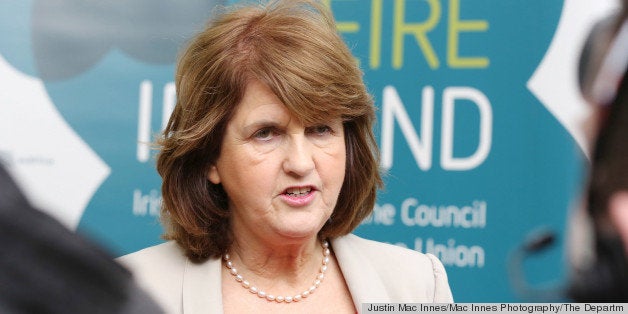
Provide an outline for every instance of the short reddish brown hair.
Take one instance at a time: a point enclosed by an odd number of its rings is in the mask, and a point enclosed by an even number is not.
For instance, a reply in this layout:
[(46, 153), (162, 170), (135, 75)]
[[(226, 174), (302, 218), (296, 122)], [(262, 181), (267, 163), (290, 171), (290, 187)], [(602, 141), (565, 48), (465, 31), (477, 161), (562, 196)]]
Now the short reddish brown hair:
[(347, 234), (356, 228), (362, 220), (372, 212), (377, 190), (382, 185), (378, 165), (378, 152), (372, 129), (375, 117), (374, 105), (362, 79), (363, 75), (350, 51), (336, 31), (333, 17), (327, 8), (315, 1), (275, 1), (262, 6), (244, 6), (226, 10), (211, 21), (207, 28), (195, 37), (180, 57), (176, 73), (177, 104), (159, 143), (161, 149), (157, 161), (157, 169), (163, 180), (162, 191), (163, 198), (162, 219), (166, 228), (164, 238), (177, 241), (186, 251), (189, 258), (196, 261), (218, 256), (227, 250), (232, 241), (229, 225), (230, 214), (227, 204), (227, 196), (221, 186), (212, 184), (206, 177), (210, 166), (218, 159), (225, 129), (243, 95), (249, 81), (254, 78), (266, 84), (292, 113), (304, 122), (322, 121), (328, 117), (343, 117), (347, 155), (345, 179), (332, 217), (319, 233), (319, 237), (326, 238)]

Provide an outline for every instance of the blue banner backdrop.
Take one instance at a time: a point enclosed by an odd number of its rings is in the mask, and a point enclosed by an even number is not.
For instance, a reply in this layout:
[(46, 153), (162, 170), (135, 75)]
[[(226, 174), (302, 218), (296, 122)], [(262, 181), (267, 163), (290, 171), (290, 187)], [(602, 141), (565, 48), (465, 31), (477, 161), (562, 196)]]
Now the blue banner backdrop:
[[(566, 7), (601, 6), (590, 1), (492, 0), (328, 0), (343, 35), (364, 71), (366, 81), (378, 108), (378, 122), (375, 130), (382, 153), (386, 187), (379, 195), (373, 215), (355, 231), (359, 235), (438, 255), (447, 268), (455, 299), (460, 302), (504, 302), (521, 301), (508, 278), (509, 257), (531, 230), (545, 226), (563, 237), (569, 210), (580, 191), (585, 155), (578, 132), (561, 111), (579, 108), (574, 76), (575, 62), (553, 66), (576, 60), (583, 37), (595, 16), (601, 16), (602, 9), (570, 11)], [(161, 130), (175, 102), (173, 74), (177, 51), (190, 36), (202, 28), (215, 5), (224, 1), (199, 0), (182, 2), (162, 0), (110, 1), (28, 0), (0, 2), (0, 157), (18, 177), (34, 202), (74, 229), (88, 233), (119, 256), (160, 242), (160, 180), (154, 168), (154, 154), (148, 142)], [(523, 270), (531, 284), (558, 285), (566, 278), (564, 246), (560, 244), (526, 261)], [(566, 57), (548, 58), (560, 32), (562, 38), (573, 38)], [(556, 30), (569, 13), (573, 23)], [(549, 70), (541, 71), (541, 64), (549, 64)]]

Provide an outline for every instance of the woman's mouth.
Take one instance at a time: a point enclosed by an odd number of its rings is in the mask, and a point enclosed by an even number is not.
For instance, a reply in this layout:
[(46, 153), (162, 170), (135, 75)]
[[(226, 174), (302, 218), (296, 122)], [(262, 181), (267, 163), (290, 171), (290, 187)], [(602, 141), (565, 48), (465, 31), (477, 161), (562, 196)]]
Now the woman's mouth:
[(299, 187), (291, 187), (286, 189), (281, 195), (281, 197), (286, 204), (293, 207), (300, 207), (305, 206), (313, 202), (315, 195), (316, 189), (311, 186), (301, 186)]
[(284, 194), (285, 194), (292, 197), (300, 197), (305, 196), (311, 192), (313, 188), (309, 187), (293, 187), (287, 189)]

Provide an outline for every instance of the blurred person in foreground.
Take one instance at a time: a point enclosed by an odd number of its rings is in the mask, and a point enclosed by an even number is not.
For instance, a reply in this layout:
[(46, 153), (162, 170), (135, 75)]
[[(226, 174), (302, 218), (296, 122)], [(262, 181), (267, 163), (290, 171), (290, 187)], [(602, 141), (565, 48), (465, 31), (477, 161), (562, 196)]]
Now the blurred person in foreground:
[(152, 300), (133, 281), (130, 273), (114, 261), (112, 256), (90, 241), (68, 230), (60, 223), (46, 214), (32, 207), (5, 169), (0, 164), (0, 313), (6, 314), (29, 313), (129, 313), (158, 313), (162, 312)]
[(628, 1), (624, 0), (620, 12), (597, 23), (589, 35), (582, 53), (579, 71), (580, 88), (584, 97), (593, 108), (592, 120), (590, 122), (589, 133), (593, 146), (588, 187), (585, 204), (588, 216), (592, 222), (593, 245), (590, 259), (576, 262), (573, 283), (569, 291), (569, 297), (578, 302), (628, 302), (628, 221), (628, 80), (626, 76), (628, 65)]
[(176, 74), (177, 104), (161, 140), (157, 168), (163, 180), (162, 190), (163, 200), (162, 219), (166, 227), (165, 238), (171, 241), (124, 256), (120, 260), (133, 269), (140, 283), (171, 313), (310, 313), (354, 313), (362, 311), (361, 304), (372, 302), (453, 302), (444, 266), (435, 256), (360, 238), (350, 233), (372, 212), (378, 187), (382, 185), (378, 165), (378, 153), (372, 129), (376, 113), (372, 98), (367, 92), (355, 59), (337, 32), (331, 12), (317, 1), (274, 1), (268, 4), (241, 6), (224, 11), (193, 39), (180, 58)]

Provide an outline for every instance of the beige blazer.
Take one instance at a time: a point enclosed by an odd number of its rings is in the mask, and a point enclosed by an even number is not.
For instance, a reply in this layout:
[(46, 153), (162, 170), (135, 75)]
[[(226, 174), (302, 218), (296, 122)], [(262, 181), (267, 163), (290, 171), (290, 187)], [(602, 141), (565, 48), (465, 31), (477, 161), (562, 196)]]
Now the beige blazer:
[[(362, 303), (448, 303), (453, 301), (445, 270), (441, 262), (434, 255), (421, 253), (389, 244), (364, 239), (351, 234), (331, 240), (331, 245), (352, 297), (356, 309), (362, 313)], [(194, 264), (185, 257), (182, 249), (175, 242), (167, 242), (119, 258), (118, 260), (131, 270), (139, 284), (169, 313), (223, 313), (221, 290), (221, 260), (214, 258), (200, 264)]]

